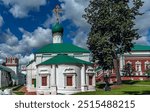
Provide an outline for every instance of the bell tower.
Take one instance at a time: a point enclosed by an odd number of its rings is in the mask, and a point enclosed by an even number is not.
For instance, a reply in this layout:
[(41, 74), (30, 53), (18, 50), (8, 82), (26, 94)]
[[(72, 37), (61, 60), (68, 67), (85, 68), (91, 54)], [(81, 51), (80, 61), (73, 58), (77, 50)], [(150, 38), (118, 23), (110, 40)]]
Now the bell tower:
[(6, 59), (5, 66), (6, 66), (11, 69), (16, 73), (14, 74), (18, 74), (18, 70), (19, 62), (18, 58), (14, 57), (7, 57)]

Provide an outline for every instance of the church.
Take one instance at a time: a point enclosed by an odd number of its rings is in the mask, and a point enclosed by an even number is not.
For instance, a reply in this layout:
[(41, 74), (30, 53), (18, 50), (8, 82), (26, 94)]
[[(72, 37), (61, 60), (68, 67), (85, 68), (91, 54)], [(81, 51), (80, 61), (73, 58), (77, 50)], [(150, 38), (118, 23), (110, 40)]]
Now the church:
[(63, 34), (64, 30), (62, 25), (57, 21), (52, 27), (52, 32), (53, 42), (50, 44), (46, 45), (39, 49), (34, 53), (34, 58), (27, 66), (27, 77), (26, 81), (27, 85), (27, 91), (30, 92), (34, 92), (38, 95), (44, 95), (69, 94), (73, 94), (77, 92), (86, 91), (95, 91), (95, 73), (92, 62), (90, 62), (90, 51), (74, 45), (69, 43), (63, 43)]

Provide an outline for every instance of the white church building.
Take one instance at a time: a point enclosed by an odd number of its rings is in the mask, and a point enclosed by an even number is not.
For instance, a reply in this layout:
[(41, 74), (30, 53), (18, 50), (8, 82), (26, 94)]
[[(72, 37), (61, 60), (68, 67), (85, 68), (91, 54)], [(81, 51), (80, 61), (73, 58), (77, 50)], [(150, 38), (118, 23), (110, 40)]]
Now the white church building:
[(53, 94), (51, 95), (60, 94), (72, 94), (77, 92), (86, 91), (95, 91), (95, 73), (93, 67), (93, 63), (90, 62), (90, 51), (74, 45), (69, 43), (63, 43), (63, 29), (62, 25), (58, 22), (52, 26), (52, 29), (53, 43), (46, 45), (39, 49), (34, 53), (34, 58), (27, 66), (27, 77), (26, 81), (27, 85), (26, 85), (28, 93), (29, 92), (36, 92), (37, 95), (46, 95)]

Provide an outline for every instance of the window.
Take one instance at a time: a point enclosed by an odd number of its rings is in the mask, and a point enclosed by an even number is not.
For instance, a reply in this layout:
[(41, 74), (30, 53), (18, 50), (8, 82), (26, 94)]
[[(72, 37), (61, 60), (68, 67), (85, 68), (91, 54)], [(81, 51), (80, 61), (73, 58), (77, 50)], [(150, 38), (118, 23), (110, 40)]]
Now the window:
[(32, 79), (32, 84), (34, 84), (34, 79)]
[(146, 61), (145, 64), (145, 70), (148, 70), (150, 67), (150, 62)]
[(36, 79), (32, 79), (32, 86), (33, 84), (35, 88), (36, 86)]
[(135, 64), (136, 68), (136, 71), (139, 72), (141, 71), (141, 62), (137, 61)]
[(72, 76), (67, 76), (67, 86), (72, 86), (73, 85), (72, 82)]
[(93, 80), (92, 82), (93, 76), (89, 76), (89, 85), (92, 85)]
[(42, 76), (42, 86), (47, 86), (47, 76)]

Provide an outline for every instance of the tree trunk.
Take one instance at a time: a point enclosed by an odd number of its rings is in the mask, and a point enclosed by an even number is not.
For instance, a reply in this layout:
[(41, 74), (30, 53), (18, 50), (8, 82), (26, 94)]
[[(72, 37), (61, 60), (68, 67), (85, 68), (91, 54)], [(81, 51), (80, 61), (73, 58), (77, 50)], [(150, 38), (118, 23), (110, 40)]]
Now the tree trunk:
[(119, 66), (119, 62), (116, 56), (113, 60), (114, 68), (116, 72), (117, 84), (120, 85), (122, 83), (120, 73)]

